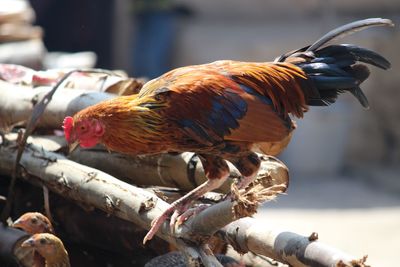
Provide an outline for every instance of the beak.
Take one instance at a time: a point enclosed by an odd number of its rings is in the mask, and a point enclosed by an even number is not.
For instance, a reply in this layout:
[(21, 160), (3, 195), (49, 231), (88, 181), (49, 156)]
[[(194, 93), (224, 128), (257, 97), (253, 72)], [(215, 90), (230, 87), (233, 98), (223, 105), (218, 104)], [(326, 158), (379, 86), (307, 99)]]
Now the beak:
[(79, 145), (79, 141), (77, 140), (69, 144), (69, 153), (72, 153)]
[(12, 227), (17, 228), (21, 226), (22, 224), (22, 223), (21, 219), (17, 219), (17, 220), (13, 222)]
[(24, 241), (21, 245), (21, 247), (34, 247), (35, 243), (34, 239), (32, 237)]

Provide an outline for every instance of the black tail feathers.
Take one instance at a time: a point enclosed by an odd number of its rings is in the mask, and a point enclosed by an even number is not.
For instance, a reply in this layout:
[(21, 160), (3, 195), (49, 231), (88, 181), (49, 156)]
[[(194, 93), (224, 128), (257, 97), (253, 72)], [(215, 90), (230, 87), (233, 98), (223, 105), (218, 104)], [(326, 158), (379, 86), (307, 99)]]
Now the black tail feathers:
[[(384, 57), (373, 51), (353, 45), (344, 44), (338, 45), (332, 45), (324, 47), (329, 41), (360, 30), (375, 26), (393, 26), (391, 20), (376, 18), (353, 22), (345, 25), (331, 31), (325, 35), (312, 45), (285, 54), (274, 60), (277, 62), (289, 61), (302, 68), (312, 82), (311, 88), (305, 87), (305, 93), (308, 105), (316, 106), (333, 104), (335, 102), (339, 94), (348, 91), (355, 96), (363, 107), (368, 108), (369, 106), (367, 98), (360, 89), (359, 85), (368, 78), (370, 72), (367, 66), (358, 62), (373, 65), (382, 69), (386, 69), (390, 68), (390, 63)], [(302, 60), (292, 60), (299, 57)]]
[(307, 94), (309, 101), (308, 105), (328, 105), (336, 101), (338, 95), (343, 92), (348, 91), (353, 94), (364, 108), (369, 108), (368, 100), (359, 87), (361, 83), (367, 79), (370, 73), (368, 67), (363, 64), (359, 64), (359, 62), (370, 64), (383, 69), (390, 69), (390, 63), (384, 58), (378, 54), (370, 50), (352, 45), (331, 45), (314, 52), (314, 58), (305, 61), (296, 65), (303, 69), (313, 83), (314, 90)]

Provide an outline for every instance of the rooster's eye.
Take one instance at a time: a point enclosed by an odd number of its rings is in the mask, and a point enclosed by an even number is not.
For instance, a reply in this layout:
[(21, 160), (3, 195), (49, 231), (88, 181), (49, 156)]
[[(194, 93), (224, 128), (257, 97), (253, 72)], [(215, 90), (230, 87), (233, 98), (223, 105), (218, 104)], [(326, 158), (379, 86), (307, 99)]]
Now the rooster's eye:
[(86, 129), (87, 128), (83, 125), (81, 126), (80, 127), (80, 128), (82, 131)]
[(31, 221), (32, 224), (37, 224), (38, 220), (36, 218), (32, 218)]

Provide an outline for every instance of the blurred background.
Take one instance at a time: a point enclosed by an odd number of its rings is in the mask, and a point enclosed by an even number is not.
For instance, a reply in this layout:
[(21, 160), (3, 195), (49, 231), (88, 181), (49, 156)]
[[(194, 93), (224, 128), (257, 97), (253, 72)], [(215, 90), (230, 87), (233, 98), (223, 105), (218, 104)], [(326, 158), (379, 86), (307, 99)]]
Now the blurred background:
[[(156, 0), (32, 0), (28, 2), (20, 0), (0, 0), (0, 63), (18, 63), (37, 69), (55, 67), (97, 67), (123, 70), (135, 77), (154, 78), (172, 68), (224, 59), (247, 61), (269, 61), (286, 52), (309, 44), (333, 28), (352, 21), (369, 17), (382, 17), (392, 19), (397, 26), (393, 28), (375, 28), (352, 35), (340, 42), (358, 44), (382, 54), (391, 61), (392, 67), (388, 72), (372, 67), (371, 76), (362, 86), (370, 102), (371, 110), (364, 110), (351, 96), (345, 95), (334, 105), (329, 108), (313, 108), (298, 124), (298, 128), (287, 150), (279, 157), (290, 169), (291, 185), (287, 196), (281, 196), (276, 203), (267, 204), (259, 216), (295, 231), (319, 232), (322, 240), (342, 248), (355, 255), (370, 254), (370, 264), (378, 266), (396, 266), (396, 254), (400, 238), (400, 104), (400, 55), (398, 51), (400, 44), (400, 0), (336, 0), (246, 0), (182, 0), (178, 1)], [(15, 17), (3, 15), (11, 10)]]

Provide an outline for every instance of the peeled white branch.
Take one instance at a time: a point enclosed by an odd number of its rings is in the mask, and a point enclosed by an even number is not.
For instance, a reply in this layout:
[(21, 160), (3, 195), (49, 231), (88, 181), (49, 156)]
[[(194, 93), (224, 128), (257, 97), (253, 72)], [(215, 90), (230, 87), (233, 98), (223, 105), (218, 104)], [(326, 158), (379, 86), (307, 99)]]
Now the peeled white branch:
[(251, 252), (269, 257), (280, 262), (285, 263), (291, 266), (320, 266), (359, 267), (368, 266), (365, 264), (366, 258), (358, 259), (350, 255), (316, 240), (318, 237), (314, 232), (308, 237), (280, 229), (274, 228), (266, 222), (261, 222), (253, 218), (244, 218), (231, 223), (218, 232), (218, 236), (224, 239), (238, 251), (242, 253)]

